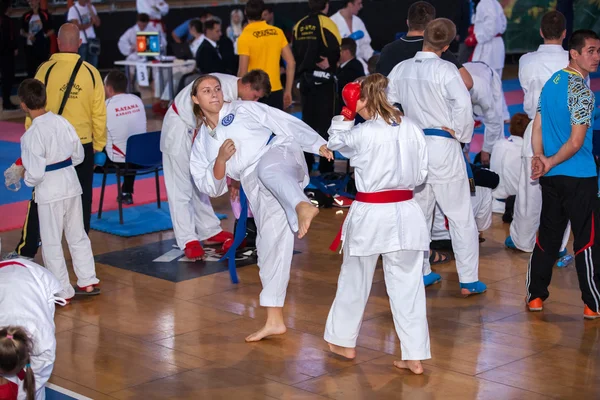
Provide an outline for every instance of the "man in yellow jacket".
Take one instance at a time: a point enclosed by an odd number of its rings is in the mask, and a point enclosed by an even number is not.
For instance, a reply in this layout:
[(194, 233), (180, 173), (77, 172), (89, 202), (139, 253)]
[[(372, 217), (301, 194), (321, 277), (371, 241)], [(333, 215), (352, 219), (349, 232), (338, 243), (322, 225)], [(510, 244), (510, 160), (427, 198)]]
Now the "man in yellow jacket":
[[(73, 125), (83, 145), (85, 152), (85, 160), (75, 168), (82, 188), (82, 205), (85, 231), (89, 233), (92, 204), (92, 192), (94, 161), (94, 153), (102, 151), (106, 143), (106, 116), (105, 93), (102, 79), (97, 69), (87, 62), (83, 62), (76, 75), (67, 101), (61, 115)], [(34, 78), (46, 84), (47, 100), (46, 110), (58, 114), (70, 78), (79, 59), (78, 50), (81, 43), (77, 26), (68, 22), (60, 28), (58, 35), (58, 44), (60, 52), (55, 54), (46, 62), (41, 64)], [(28, 208), (28, 212), (22, 232), (21, 239), (15, 251), (9, 254), (7, 258), (19, 257), (33, 258), (37, 251), (40, 239), (38, 218), (34, 192)], [(25, 124), (26, 129), (31, 125), (31, 120), (27, 118)]]

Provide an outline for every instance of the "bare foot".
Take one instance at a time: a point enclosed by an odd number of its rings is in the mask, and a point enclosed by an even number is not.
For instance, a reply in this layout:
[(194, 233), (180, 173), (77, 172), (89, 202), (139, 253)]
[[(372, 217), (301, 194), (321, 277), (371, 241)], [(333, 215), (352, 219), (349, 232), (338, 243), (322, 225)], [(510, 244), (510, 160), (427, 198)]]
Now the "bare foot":
[(305, 236), (309, 229), (312, 220), (319, 212), (318, 208), (307, 202), (301, 202), (296, 206), (296, 210), (298, 217), (298, 238), (301, 239)]
[(284, 324), (277, 324), (273, 325), (267, 324), (265, 326), (256, 332), (246, 337), (245, 342), (254, 342), (259, 341), (266, 337), (274, 335), (280, 335), (286, 333), (287, 329)]
[(394, 361), (394, 366), (400, 369), (408, 369), (415, 374), (419, 375), (423, 374), (424, 370), (420, 361), (418, 360), (404, 360), (402, 361)]
[(356, 352), (355, 348), (350, 348), (339, 346), (329, 343), (328, 343), (330, 350), (330, 351), (343, 357), (351, 360), (355, 358), (356, 356)]

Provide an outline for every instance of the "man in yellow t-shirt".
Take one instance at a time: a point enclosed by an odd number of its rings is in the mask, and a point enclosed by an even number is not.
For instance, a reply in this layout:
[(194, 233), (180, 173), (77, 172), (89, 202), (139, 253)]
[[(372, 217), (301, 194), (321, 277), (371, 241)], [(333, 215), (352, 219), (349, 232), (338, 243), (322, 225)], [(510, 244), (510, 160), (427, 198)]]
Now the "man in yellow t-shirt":
[[(249, 22), (242, 32), (237, 41), (237, 48), (239, 56), (239, 65), (238, 76), (242, 77), (250, 70), (259, 69), (265, 71), (269, 76), (272, 89), (270, 96), (259, 100), (268, 105), (282, 110), (290, 106), (292, 102), (292, 90), (295, 71), (295, 61), (289, 44), (282, 30), (276, 27), (269, 25), (261, 19), (265, 5), (263, 0), (248, 0), (245, 10)], [(280, 61), (283, 57), (286, 66), (285, 71), (286, 77), (285, 90), (282, 86), (280, 75)]]

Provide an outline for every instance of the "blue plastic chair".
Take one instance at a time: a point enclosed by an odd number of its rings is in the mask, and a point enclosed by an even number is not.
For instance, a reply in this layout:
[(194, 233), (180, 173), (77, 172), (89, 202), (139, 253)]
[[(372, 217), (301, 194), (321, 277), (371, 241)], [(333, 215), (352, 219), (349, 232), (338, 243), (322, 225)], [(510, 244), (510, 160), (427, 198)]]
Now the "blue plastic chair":
[[(117, 183), (119, 214), (120, 224), (123, 224), (122, 195), (121, 177), (136, 175), (144, 175), (154, 173), (155, 177), (157, 200), (157, 207), (161, 209), (159, 173), (162, 169), (162, 154), (160, 150), (160, 131), (131, 135), (127, 140), (125, 167), (121, 167), (114, 165), (103, 168), (103, 176), (99, 206), (98, 219), (101, 219), (107, 174), (116, 173)], [(135, 164), (135, 168), (131, 166)]]

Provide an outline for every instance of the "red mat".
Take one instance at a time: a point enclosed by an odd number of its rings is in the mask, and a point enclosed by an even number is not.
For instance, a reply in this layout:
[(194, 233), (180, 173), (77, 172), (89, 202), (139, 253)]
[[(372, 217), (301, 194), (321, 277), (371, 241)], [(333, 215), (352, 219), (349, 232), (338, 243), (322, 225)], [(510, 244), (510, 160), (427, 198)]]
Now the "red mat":
[(12, 122), (0, 121), (0, 140), (10, 142), (16, 143), (20, 143), (20, 139), (25, 131), (24, 124)]
[[(0, 214), (2, 217), (0, 220), (0, 232), (22, 228), (28, 208), (28, 200), (4, 205), (0, 205)], [(156, 202), (156, 197), (155, 180), (153, 176), (152, 178), (136, 179), (135, 186), (134, 205), (142, 205)], [(118, 209), (116, 185), (111, 185), (106, 187), (104, 200), (103, 211), (109, 211)], [(99, 207), (99, 203), (101, 188), (94, 188), (93, 193), (93, 199), (92, 212), (97, 213)], [(161, 201), (167, 201), (166, 189), (164, 183), (164, 178), (159, 176), (161, 195)]]

